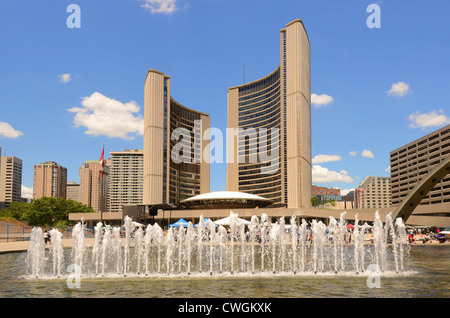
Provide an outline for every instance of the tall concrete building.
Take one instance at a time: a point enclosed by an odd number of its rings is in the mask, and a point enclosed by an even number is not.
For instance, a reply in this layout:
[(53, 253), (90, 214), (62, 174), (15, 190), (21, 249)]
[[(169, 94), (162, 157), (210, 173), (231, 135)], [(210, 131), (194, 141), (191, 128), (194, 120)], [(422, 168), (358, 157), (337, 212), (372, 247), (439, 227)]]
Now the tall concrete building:
[[(108, 209), (107, 203), (108, 191), (109, 167), (106, 165), (102, 167), (102, 164), (97, 160), (88, 160), (79, 168), (80, 184), (80, 202), (90, 207), (97, 212), (101, 211), (106, 212)], [(102, 168), (104, 173), (102, 179)]]
[(22, 160), (16, 157), (12, 156), (4, 156), (0, 158), (0, 209), (8, 207), (11, 202), (14, 201), (21, 202), (22, 169)]
[(123, 151), (114, 151), (110, 152), (111, 157), (108, 161), (109, 175), (108, 198), (109, 212), (123, 212), (123, 205), (135, 205), (142, 204), (143, 196), (144, 153), (143, 150), (128, 149)]
[(33, 198), (38, 199), (44, 197), (57, 197), (66, 199), (67, 179), (67, 169), (53, 161), (48, 161), (34, 166)]
[(143, 190), (143, 204), (147, 205), (165, 203), (175, 203), (198, 194), (209, 192), (210, 179), (209, 152), (204, 150), (209, 143), (208, 129), (210, 125), (209, 115), (186, 107), (174, 100), (171, 95), (171, 78), (160, 71), (150, 70), (146, 74), (144, 100), (144, 167)]
[(385, 208), (391, 206), (391, 182), (390, 177), (380, 177), (368, 176), (361, 182), (357, 190), (358, 195), (357, 208)]
[[(392, 186), (392, 205), (398, 206), (402, 201), (420, 180), (442, 161), (450, 155), (450, 124), (437, 130), (407, 144), (390, 152), (390, 167)], [(423, 205), (432, 205), (450, 202), (450, 173), (440, 181), (419, 204)]]
[(71, 200), (79, 202), (81, 202), (80, 195), (80, 184), (72, 181), (68, 181), (67, 184), (66, 189), (66, 198), (67, 200)]
[(280, 66), (267, 76), (252, 82), (229, 88), (228, 93), (228, 128), (233, 128), (236, 132), (231, 136), (227, 134), (227, 190), (244, 192), (259, 195), (289, 208), (310, 207), (312, 179), (311, 170), (311, 103), (310, 74), (310, 43), (304, 26), (301, 20), (297, 19), (289, 23), (280, 32)]

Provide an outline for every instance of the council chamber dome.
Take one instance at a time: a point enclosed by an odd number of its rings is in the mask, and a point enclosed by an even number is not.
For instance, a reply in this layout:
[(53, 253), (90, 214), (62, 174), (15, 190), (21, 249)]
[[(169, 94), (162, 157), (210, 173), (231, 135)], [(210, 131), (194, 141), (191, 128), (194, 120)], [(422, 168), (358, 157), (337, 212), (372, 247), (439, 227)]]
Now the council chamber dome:
[(202, 194), (180, 201), (179, 205), (188, 209), (221, 209), (244, 208), (264, 208), (274, 203), (273, 201), (259, 196), (247, 193), (231, 191), (219, 191), (215, 192), (211, 192)]

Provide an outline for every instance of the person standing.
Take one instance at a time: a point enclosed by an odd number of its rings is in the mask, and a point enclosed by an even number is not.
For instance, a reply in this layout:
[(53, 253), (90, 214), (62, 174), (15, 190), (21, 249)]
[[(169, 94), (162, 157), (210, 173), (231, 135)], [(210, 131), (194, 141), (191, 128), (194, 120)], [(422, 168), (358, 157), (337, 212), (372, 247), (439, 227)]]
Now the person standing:
[(49, 235), (48, 230), (45, 230), (44, 235), (44, 240), (45, 244), (47, 244), (49, 240)]

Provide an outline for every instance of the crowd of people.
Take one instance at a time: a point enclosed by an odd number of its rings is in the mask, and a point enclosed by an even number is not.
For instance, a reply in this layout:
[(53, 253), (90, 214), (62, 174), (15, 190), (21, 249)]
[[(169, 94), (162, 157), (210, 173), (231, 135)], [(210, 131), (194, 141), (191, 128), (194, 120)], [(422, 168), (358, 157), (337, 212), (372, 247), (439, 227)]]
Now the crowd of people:
[(441, 236), (440, 234), (440, 230), (436, 228), (436, 233), (434, 232), (430, 229), (425, 229), (423, 230), (419, 228), (413, 228), (408, 230), (408, 241), (410, 244), (414, 244), (417, 242), (427, 243), (432, 244), (434, 240), (440, 243), (444, 243), (446, 241), (445, 237)]

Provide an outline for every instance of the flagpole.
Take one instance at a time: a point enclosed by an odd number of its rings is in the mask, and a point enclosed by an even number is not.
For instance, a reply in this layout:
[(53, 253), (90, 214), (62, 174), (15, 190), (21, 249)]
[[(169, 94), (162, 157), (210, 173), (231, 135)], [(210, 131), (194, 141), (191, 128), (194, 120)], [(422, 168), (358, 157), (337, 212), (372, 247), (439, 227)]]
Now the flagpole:
[(101, 189), (100, 190), (100, 222), (104, 223), (103, 222), (103, 179), (102, 177), (100, 184)]
[(100, 160), (101, 166), (101, 171), (100, 194), (100, 220), (103, 224), (103, 195), (104, 197), (103, 191), (104, 183), (103, 185), (104, 163), (104, 146), (103, 144), (102, 152)]

